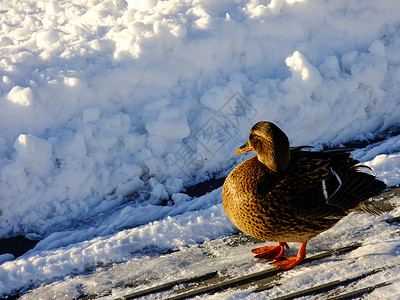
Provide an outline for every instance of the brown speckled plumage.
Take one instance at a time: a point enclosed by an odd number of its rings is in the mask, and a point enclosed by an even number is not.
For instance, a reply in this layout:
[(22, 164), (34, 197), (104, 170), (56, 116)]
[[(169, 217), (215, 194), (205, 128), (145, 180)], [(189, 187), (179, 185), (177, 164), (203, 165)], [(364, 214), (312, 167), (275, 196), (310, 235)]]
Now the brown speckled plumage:
[[(379, 193), (386, 188), (385, 184), (371, 175), (361, 172), (357, 161), (352, 158), (348, 149), (328, 150), (319, 152), (306, 150), (302, 147), (290, 148), (286, 135), (275, 124), (268, 122), (259, 122), (251, 128), (249, 141), (238, 149), (239, 153), (255, 149), (257, 155), (240, 164), (229, 174), (224, 183), (222, 197), (225, 210), (230, 220), (242, 231), (261, 240), (281, 242), (297, 242), (304, 243), (304, 253), (306, 241), (331, 227), (352, 210), (363, 210), (372, 213), (379, 213), (371, 202), (364, 202), (369, 198)], [(279, 256), (267, 256), (274, 259)], [(281, 267), (287, 269), (291, 267)]]

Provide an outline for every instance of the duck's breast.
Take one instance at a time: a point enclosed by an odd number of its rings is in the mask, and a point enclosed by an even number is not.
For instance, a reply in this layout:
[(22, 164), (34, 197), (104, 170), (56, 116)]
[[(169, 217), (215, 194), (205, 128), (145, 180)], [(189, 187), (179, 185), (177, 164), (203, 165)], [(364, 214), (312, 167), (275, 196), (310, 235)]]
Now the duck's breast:
[(269, 186), (273, 187), (276, 183), (272, 182), (276, 179), (268, 180), (268, 170), (258, 161), (257, 157), (253, 157), (237, 166), (228, 176), (224, 182), (222, 195), (223, 205), (228, 216), (235, 226), (247, 233), (254, 236), (254, 231), (262, 230), (268, 222), (269, 214), (268, 192)]

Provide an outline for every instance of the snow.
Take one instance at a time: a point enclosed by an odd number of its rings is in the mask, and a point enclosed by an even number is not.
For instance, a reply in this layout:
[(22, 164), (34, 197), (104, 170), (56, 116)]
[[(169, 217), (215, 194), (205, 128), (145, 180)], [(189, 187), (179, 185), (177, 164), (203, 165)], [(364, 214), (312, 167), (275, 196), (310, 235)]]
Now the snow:
[[(0, 5), (0, 239), (23, 234), (41, 240), (34, 249), (17, 259), (7, 253), (0, 256), (0, 295), (6, 295), (22, 288), (33, 289), (32, 297), (48, 298), (69, 291), (67, 298), (79, 296), (76, 281), (84, 280), (86, 289), (111, 264), (117, 273), (129, 264), (141, 266), (157, 261), (164, 265), (159, 278), (168, 281), (178, 275), (187, 276), (191, 271), (177, 270), (167, 271), (175, 257), (155, 257), (151, 255), (179, 249), (188, 255), (200, 243), (208, 243), (237, 231), (223, 213), (220, 188), (198, 199), (184, 195), (184, 186), (226, 175), (234, 165), (249, 156), (235, 156), (234, 150), (246, 140), (251, 126), (259, 120), (274, 121), (288, 134), (292, 145), (339, 146), (350, 141), (372, 139), (399, 125), (400, 63), (400, 8), (396, 0), (370, 1), (281, 0), (213, 1), (202, 0), (168, 1), (125, 1), (121, 0), (53, 1), (4, 0)], [(376, 175), (390, 186), (399, 185), (400, 137), (392, 136), (356, 151), (353, 156), (374, 169)], [(370, 229), (369, 244), (359, 250), (373, 253), (381, 247), (379, 230)], [(222, 266), (252, 259), (246, 250), (238, 251), (244, 259), (233, 255), (215, 265)], [(331, 234), (348, 231), (353, 224), (348, 220), (330, 230)], [(182, 260), (182, 265), (200, 264), (202, 259), (212, 266), (212, 261), (198, 253), (195, 260)], [(392, 248), (384, 248), (382, 255), (398, 255), (396, 248), (400, 242), (393, 237)], [(325, 273), (311, 282), (333, 278), (329, 268)], [(232, 292), (229, 297), (252, 297), (250, 293)], [(382, 293), (393, 289), (400, 294), (399, 284), (382, 288)], [(363, 222), (378, 224), (367, 216), (357, 216)], [(329, 236), (327, 232), (316, 238), (320, 241)], [(145, 272), (136, 271), (139, 278), (146, 278)], [(192, 268), (199, 273), (209, 267)], [(381, 234), (389, 234), (390, 228), (386, 226)], [(379, 296), (380, 289), (370, 296)]]

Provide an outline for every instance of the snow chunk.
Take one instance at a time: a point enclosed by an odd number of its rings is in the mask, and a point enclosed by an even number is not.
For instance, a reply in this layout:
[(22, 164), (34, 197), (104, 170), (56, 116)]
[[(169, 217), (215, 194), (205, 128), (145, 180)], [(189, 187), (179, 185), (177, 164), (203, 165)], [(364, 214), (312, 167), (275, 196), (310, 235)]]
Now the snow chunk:
[(14, 38), (19, 41), (25, 40), (29, 39), (32, 35), (32, 31), (28, 28), (24, 27), (19, 27), (21, 28), (17, 28), (14, 32)]
[(101, 111), (100, 110), (98, 107), (92, 107), (84, 109), (82, 119), (83, 117), (83, 122), (85, 123), (97, 121), (99, 116), (100, 116)]
[(388, 186), (392, 186), (396, 185), (400, 183), (400, 174), (398, 170), (400, 170), (400, 154), (382, 154), (375, 157), (372, 161), (366, 163), (364, 164), (370, 167), (374, 170), (376, 176), (383, 180)]
[(8, 94), (7, 99), (13, 103), (23, 106), (32, 106), (33, 96), (31, 89), (28, 87), (24, 88), (19, 86), (14, 86)]
[(158, 115), (158, 120), (154, 121), (150, 121), (146, 126), (146, 130), (148, 131), (150, 136), (153, 135), (162, 137), (167, 140), (178, 139), (182, 139), (190, 135), (190, 130), (187, 122), (186, 117), (182, 111), (178, 109), (171, 108), (167, 108)]
[(15, 258), (12, 254), (8, 253), (4, 254), (1, 254), (0, 257), (0, 265), (7, 261), (11, 261), (15, 259)]
[(61, 10), (61, 9), (57, 1), (51, 1), (47, 3), (45, 8), (46, 14), (47, 15), (52, 16), (60, 12)]
[(372, 51), (378, 51), (379, 54), (369, 53), (365, 53), (361, 54), (355, 58), (354, 63), (351, 67), (351, 73), (357, 81), (365, 85), (378, 86), (384, 79), (385, 74), (387, 71), (387, 62), (385, 58), (381, 56), (381, 51), (376, 49), (380, 46), (375, 47), (371, 47)]
[(337, 78), (339, 75), (340, 69), (337, 57), (335, 56), (328, 56), (323, 63), (319, 66), (319, 70), (320, 70), (322, 76), (326, 78)]
[(145, 0), (139, 1), (133, 0), (129, 0), (127, 1), (129, 9), (130, 8), (133, 8), (139, 10), (139, 11), (143, 11), (152, 9), (155, 5), (157, 1), (155, 0)]
[(54, 44), (59, 41), (59, 35), (56, 31), (52, 30), (46, 30), (48, 31), (43, 31), (37, 34), (36, 37), (36, 43), (39, 48), (46, 48)]
[(382, 41), (378, 40), (375, 40), (368, 49), (371, 54), (380, 55), (378, 56), (384, 57), (385, 55), (385, 47)]
[(17, 154), (17, 161), (21, 162), (26, 168), (38, 175), (43, 175), (47, 173), (50, 168), (53, 164), (52, 157), (52, 147), (51, 143), (46, 140), (36, 137), (32, 135), (21, 134), (15, 142), (14, 144), (14, 148)]
[(168, 199), (168, 194), (164, 186), (157, 181), (156, 179), (152, 178), (150, 180), (150, 184), (152, 188), (151, 196), (150, 199), (150, 203), (153, 204), (160, 204), (162, 200), (164, 200)]
[(58, 158), (64, 159), (70, 157), (76, 159), (85, 157), (87, 154), (87, 150), (86, 146), (85, 137), (82, 133), (77, 133), (70, 137), (65, 137), (61, 140), (55, 141), (55, 145), (54, 149), (55, 155)]
[(307, 60), (299, 51), (295, 51), (292, 56), (288, 57), (285, 61), (288, 67), (290, 67), (291, 72), (294, 83), (301, 87), (305, 90), (310, 92), (314, 90), (321, 82), (321, 76), (316, 68), (310, 63)]
[(2, 37), (0, 41), (0, 46), (5, 46), (14, 45), (13, 41), (8, 37)]

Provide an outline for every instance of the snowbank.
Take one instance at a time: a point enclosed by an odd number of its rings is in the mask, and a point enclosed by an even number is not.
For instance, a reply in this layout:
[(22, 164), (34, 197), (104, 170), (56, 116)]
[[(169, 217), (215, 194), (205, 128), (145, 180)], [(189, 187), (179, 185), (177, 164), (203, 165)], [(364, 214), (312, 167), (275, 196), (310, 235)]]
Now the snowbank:
[(1, 236), (34, 232), (43, 236), (113, 211), (114, 207), (104, 205), (105, 210), (93, 212), (109, 194), (123, 195), (141, 193), (143, 202), (153, 190), (153, 202), (160, 201), (181, 190), (183, 184), (203, 179), (211, 173), (226, 172), (235, 158), (232, 150), (245, 139), (252, 124), (259, 120), (270, 120), (279, 124), (288, 134), (293, 144), (338, 144), (353, 139), (369, 138), (399, 121), (400, 112), (397, 108), (399, 89), (398, 19), (399, 11), (396, 1), (365, 1), (359, 3), (312, 1), (233, 2), (129, 1), (92, 1), (86, 6), (79, 2), (55, 2), (7, 1), (2, 3), (1, 32), (1, 60), (2, 80), (0, 84), (0, 159)]

